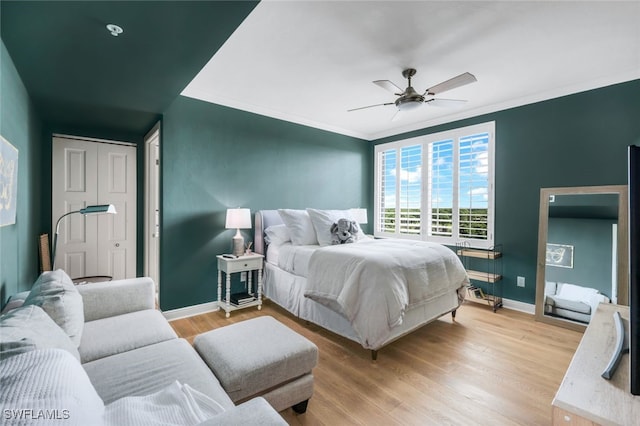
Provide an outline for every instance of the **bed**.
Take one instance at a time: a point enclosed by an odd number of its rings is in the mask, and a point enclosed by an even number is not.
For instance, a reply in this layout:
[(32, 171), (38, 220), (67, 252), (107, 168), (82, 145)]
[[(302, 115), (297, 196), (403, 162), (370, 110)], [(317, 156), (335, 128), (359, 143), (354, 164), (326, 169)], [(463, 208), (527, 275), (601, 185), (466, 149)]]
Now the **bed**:
[[(328, 226), (324, 226), (306, 240), (299, 235), (311, 235), (310, 224), (329, 223), (337, 217), (348, 215), (348, 211), (324, 210), (281, 210), (259, 210), (255, 215), (254, 250), (265, 256), (263, 283), (263, 295), (296, 316), (356, 342), (371, 351), (372, 360), (376, 360), (378, 350), (387, 344), (448, 313), (453, 315), (464, 299), (469, 280), (461, 262), (452, 250), (439, 244), (397, 239), (374, 239), (360, 235), (356, 243), (331, 246)], [(307, 223), (292, 222), (289, 213), (304, 218), (304, 212), (308, 212), (315, 220)]]

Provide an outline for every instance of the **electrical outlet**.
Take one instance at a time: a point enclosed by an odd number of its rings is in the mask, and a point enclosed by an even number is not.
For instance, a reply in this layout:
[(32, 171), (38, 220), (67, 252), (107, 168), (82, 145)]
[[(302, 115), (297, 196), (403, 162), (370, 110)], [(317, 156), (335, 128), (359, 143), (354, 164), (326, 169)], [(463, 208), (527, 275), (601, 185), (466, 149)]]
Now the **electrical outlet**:
[(240, 281), (242, 282), (246, 282), (247, 278), (247, 272), (245, 271), (240, 273)]
[(520, 287), (525, 287), (525, 277), (519, 276), (517, 278), (517, 286)]

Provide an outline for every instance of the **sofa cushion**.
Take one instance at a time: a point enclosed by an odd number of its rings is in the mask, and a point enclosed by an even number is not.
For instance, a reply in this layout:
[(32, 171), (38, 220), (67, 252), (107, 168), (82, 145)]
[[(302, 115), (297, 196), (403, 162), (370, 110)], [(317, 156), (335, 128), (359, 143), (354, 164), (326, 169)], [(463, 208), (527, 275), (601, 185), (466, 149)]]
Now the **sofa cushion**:
[(587, 315), (591, 314), (591, 305), (578, 301), (570, 300), (562, 298), (558, 296), (546, 296), (547, 300), (546, 304), (552, 306), (557, 309), (564, 309), (580, 313), (587, 314)]
[(556, 294), (559, 298), (568, 300), (581, 302), (588, 303), (592, 296), (599, 293), (596, 289), (576, 285), (567, 283), (558, 283), (558, 288)]
[(84, 323), (84, 315), (82, 298), (69, 277), (64, 271), (60, 270), (43, 272), (37, 280), (23, 305), (36, 305), (41, 307), (67, 334), (76, 345), (79, 346)]
[(159, 391), (177, 380), (181, 383), (186, 384), (212, 398), (225, 408), (234, 407), (233, 403), (211, 371), (187, 341), (183, 339), (173, 339), (82, 364), (96, 390), (106, 404), (110, 403), (120, 398), (133, 395), (144, 395)]
[(2, 360), (0, 371), (0, 411), (4, 425), (40, 425), (49, 424), (72, 425), (101, 425), (104, 411), (104, 406), (79, 362), (66, 351), (59, 349), (44, 349), (31, 351)]
[(85, 321), (91, 321), (123, 314), (136, 311), (150, 309), (155, 309), (156, 303), (155, 283), (148, 277), (133, 278), (94, 283), (87, 285), (78, 285), (77, 289), (83, 300)]
[(126, 314), (101, 319), (85, 323), (79, 350), (82, 363), (124, 352), (178, 337), (164, 317), (159, 311), (147, 309)]
[(80, 356), (76, 346), (60, 327), (56, 324), (41, 307), (33, 305), (19, 307), (12, 310), (0, 317), (0, 360), (7, 357), (34, 350), (56, 348), (66, 350), (79, 360)]

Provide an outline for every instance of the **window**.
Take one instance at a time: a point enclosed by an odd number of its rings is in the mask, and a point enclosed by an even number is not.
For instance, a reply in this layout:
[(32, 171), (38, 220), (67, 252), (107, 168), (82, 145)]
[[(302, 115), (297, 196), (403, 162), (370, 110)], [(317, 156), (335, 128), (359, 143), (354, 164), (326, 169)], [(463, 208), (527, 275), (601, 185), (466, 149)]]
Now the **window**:
[(491, 122), (375, 146), (375, 199), (375, 235), (428, 240), (451, 245), (464, 241), (475, 247), (488, 248), (493, 245), (494, 165), (494, 144), (495, 122)]

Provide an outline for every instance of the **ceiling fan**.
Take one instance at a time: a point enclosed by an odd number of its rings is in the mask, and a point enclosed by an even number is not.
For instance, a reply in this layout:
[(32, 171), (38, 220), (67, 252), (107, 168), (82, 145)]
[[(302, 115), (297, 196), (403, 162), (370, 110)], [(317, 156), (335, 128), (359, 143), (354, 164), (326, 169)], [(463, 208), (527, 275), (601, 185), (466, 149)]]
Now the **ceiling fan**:
[(396, 114), (393, 116), (392, 121), (397, 120), (402, 112), (415, 109), (425, 104), (430, 104), (434, 106), (452, 106), (467, 102), (466, 100), (446, 99), (433, 98), (433, 96), (458, 87), (478, 81), (472, 73), (466, 72), (429, 88), (423, 94), (419, 94), (411, 85), (411, 78), (418, 72), (412, 68), (403, 70), (402, 74), (408, 81), (407, 88), (403, 90), (389, 80), (379, 80), (373, 81), (374, 84), (395, 94), (398, 98), (393, 102), (371, 105), (347, 110), (350, 112), (380, 106), (394, 105), (398, 108)]

